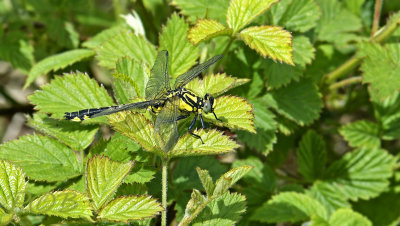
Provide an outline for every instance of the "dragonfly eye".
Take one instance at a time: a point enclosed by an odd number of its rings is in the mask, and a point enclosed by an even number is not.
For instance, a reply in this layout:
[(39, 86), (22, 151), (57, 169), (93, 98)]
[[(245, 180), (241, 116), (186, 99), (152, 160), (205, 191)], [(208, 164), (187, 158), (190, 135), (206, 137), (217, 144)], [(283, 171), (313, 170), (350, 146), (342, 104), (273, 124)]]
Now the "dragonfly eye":
[(204, 96), (204, 100), (203, 111), (206, 113), (208, 113), (213, 111), (214, 99), (211, 95), (207, 94)]

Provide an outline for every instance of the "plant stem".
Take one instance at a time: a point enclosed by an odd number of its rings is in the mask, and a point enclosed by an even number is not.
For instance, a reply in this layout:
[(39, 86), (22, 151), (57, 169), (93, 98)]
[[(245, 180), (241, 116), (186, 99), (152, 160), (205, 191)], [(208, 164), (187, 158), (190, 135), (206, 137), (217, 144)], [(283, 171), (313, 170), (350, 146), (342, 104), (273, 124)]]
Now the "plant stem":
[(207, 206), (207, 204), (211, 201), (213, 200), (209, 198), (206, 198), (208, 199), (203, 202), (205, 203), (203, 203), (199, 206), (197, 208), (190, 216), (191, 217), (186, 218), (185, 220), (185, 218), (180, 222), (178, 226), (184, 226), (188, 225), (191, 221), (193, 221), (194, 218), (198, 216), (197, 215)]
[[(229, 41), (222, 54), (224, 56), (226, 55), (235, 38), (232, 36), (231, 36)], [(219, 60), (216, 64), (215, 68), (216, 68), (217, 70), (220, 65), (222, 61), (223, 60)]]
[(380, 17), (382, 5), (383, 0), (376, 0), (375, 3), (374, 17), (371, 32), (371, 36), (372, 38), (377, 30), (378, 30), (379, 26)]
[(354, 77), (351, 77), (340, 81), (333, 84), (329, 86), (329, 89), (332, 90), (342, 87), (352, 84), (361, 82), (362, 80), (362, 76), (358, 76)]
[(167, 224), (167, 177), (168, 161), (168, 157), (166, 157), (162, 159), (162, 205), (164, 209), (164, 210), (162, 213), (162, 219), (161, 224), (162, 226), (166, 226)]

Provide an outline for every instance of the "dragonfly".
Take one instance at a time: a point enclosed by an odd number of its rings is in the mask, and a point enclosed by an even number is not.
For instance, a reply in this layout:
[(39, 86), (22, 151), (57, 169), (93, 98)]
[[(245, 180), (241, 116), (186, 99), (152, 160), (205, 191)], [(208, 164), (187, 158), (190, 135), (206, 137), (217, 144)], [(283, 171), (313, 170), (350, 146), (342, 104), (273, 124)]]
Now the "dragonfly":
[(205, 62), (197, 65), (186, 72), (178, 76), (175, 81), (174, 89), (171, 89), (168, 71), (168, 51), (164, 50), (159, 52), (150, 73), (150, 77), (145, 89), (145, 101), (106, 107), (85, 109), (74, 112), (66, 112), (64, 116), (65, 120), (80, 121), (92, 118), (111, 114), (122, 111), (131, 110), (149, 110), (156, 115), (154, 127), (161, 139), (161, 146), (166, 151), (170, 151), (177, 142), (179, 137), (177, 121), (184, 119), (194, 114), (194, 117), (188, 128), (188, 132), (195, 137), (199, 139), (204, 143), (201, 137), (191, 131), (199, 117), (203, 130), (206, 128), (202, 115), (210, 113), (214, 115), (215, 119), (221, 121), (214, 112), (215, 100), (213, 96), (209, 94), (205, 94), (203, 98), (183, 87), (199, 75), (203, 71), (222, 58), (222, 55), (216, 55)]

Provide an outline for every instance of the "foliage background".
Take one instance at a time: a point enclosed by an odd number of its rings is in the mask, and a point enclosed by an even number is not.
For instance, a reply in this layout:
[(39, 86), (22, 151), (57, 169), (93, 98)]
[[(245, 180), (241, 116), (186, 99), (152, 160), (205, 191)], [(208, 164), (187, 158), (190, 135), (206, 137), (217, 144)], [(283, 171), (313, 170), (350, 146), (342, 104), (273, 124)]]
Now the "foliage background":
[[(214, 156), (180, 158), (171, 162), (168, 196), (169, 223), (180, 222), (193, 189), (204, 190), (195, 168), (207, 169), (214, 181), (229, 169), (247, 164), (255, 167), (229, 190), (246, 196), (246, 209), (240, 199), (237, 212), (220, 213), (216, 219), (229, 219), (227, 225), (239, 220), (238, 225), (271, 224), (282, 221), (297, 224), (309, 221), (316, 225), (396, 225), (400, 219), (399, 173), (400, 101), (400, 54), (399, 2), (364, 0), (282, 0), (243, 25), (227, 20), (228, 0), (198, 1), (175, 0), (171, 2), (159, 0), (143, 1), (30, 0), (20, 1), (7, 0), (0, 2), (0, 93), (0, 135), (3, 144), (0, 150), (0, 158), (16, 163), (28, 176), (27, 192), (33, 197), (55, 190), (65, 189), (84, 190), (84, 181), (79, 177), (83, 170), (82, 165), (70, 167), (64, 178), (45, 170), (38, 172), (19, 162), (8, 147), (12, 144), (39, 137), (38, 135), (19, 137), (27, 134), (40, 133), (55, 137), (63, 131), (47, 130), (49, 124), (54, 123), (53, 128), (59, 127), (65, 122), (51, 121), (46, 114), (34, 114), (32, 102), (45, 113), (52, 113), (55, 118), (60, 118), (42, 102), (27, 97), (64, 73), (84, 72), (101, 83), (112, 96), (122, 98), (115, 90), (127, 87), (121, 82), (117, 87), (113, 73), (116, 59), (125, 53), (136, 60), (151, 61), (151, 52), (141, 41), (118, 40), (125, 44), (120, 50), (107, 40), (114, 34), (128, 30), (141, 33), (153, 46), (168, 46), (172, 39), (179, 40), (186, 45), (170, 54), (176, 62), (185, 61), (190, 63), (169, 70), (172, 77), (180, 74), (198, 59), (203, 61), (214, 55), (224, 53), (224, 57), (216, 69), (237, 78), (251, 81), (228, 92), (246, 98), (254, 107), (256, 135), (245, 131), (219, 128), (242, 145), (234, 153)], [(118, 194), (149, 194), (160, 199), (160, 171), (157, 162), (135, 143), (103, 126), (99, 130), (95, 125), (85, 124), (74, 129), (77, 137), (87, 138), (62, 141), (75, 150), (82, 150), (82, 159), (111, 150), (122, 150), (115, 153), (105, 153), (112, 159), (122, 161), (129, 158), (137, 161), (129, 180), (119, 188)], [(281, 26), (292, 34), (293, 58), (281, 55), (270, 45), (283, 42), (278, 33), (271, 33), (271, 38), (239, 35), (240, 30), (265, 25)], [(201, 38), (202, 32), (196, 34), (196, 25), (200, 30), (201, 20), (208, 18), (217, 22), (204, 29), (217, 31)], [(131, 14), (134, 8), (143, 25), (142, 31), (136, 22), (131, 28), (120, 14)], [(26, 218), (32, 223), (62, 221), (57, 217)], [(241, 8), (245, 13), (255, 9), (258, 1), (249, 1)], [(45, 59), (72, 50), (77, 51), (65, 57)], [(198, 223), (216, 213), (203, 213)], [(114, 100), (106, 99), (102, 104), (111, 105)], [(130, 157), (123, 150), (133, 150)], [(136, 68), (137, 75), (146, 69)], [(376, 6), (382, 10), (374, 15)], [(62, 180), (73, 177), (65, 184)]]

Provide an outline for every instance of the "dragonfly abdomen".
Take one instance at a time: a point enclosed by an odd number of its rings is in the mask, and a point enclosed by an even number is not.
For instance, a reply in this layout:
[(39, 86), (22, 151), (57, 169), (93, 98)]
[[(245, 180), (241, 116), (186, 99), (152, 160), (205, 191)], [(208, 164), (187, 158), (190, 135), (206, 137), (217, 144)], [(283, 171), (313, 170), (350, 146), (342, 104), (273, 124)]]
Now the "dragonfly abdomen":
[(111, 107), (106, 107), (96, 108), (86, 109), (74, 112), (66, 112), (64, 116), (64, 117), (66, 120), (77, 121), (82, 121), (88, 119), (93, 115), (101, 112), (108, 109), (114, 108), (116, 106), (109, 106)]

